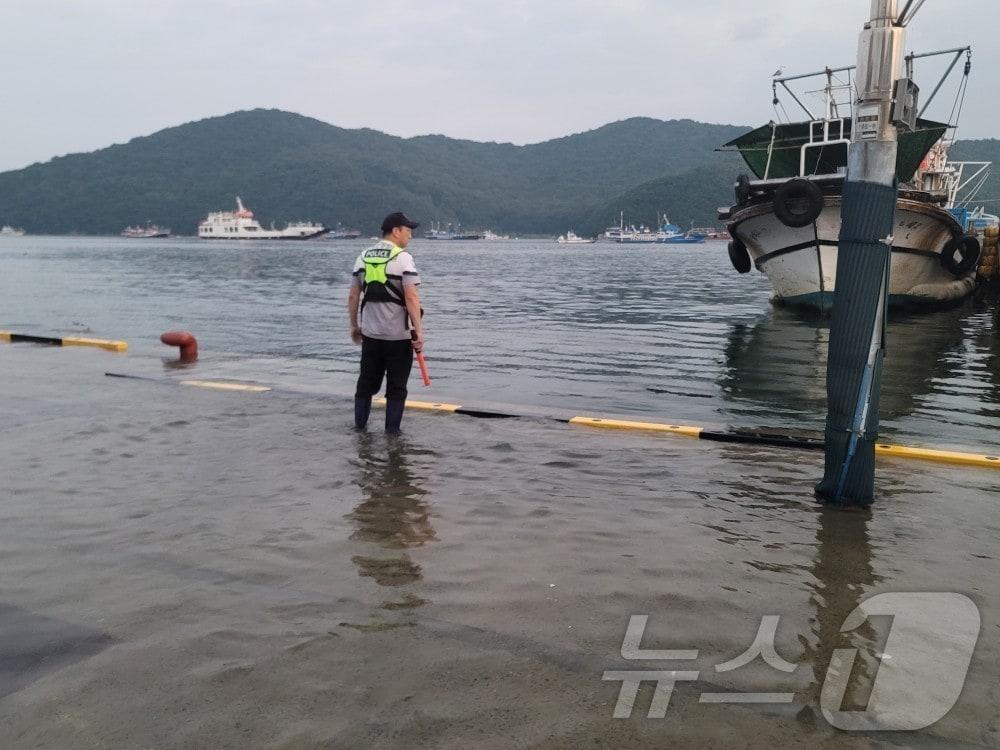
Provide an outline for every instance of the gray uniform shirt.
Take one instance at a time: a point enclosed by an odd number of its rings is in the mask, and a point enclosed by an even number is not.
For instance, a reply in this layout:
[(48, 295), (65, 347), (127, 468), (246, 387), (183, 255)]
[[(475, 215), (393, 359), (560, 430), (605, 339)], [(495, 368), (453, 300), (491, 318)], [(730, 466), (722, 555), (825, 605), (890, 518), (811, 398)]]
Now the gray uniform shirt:
[[(370, 338), (385, 340), (410, 340), (410, 334), (406, 325), (406, 307), (393, 303), (368, 301), (360, 314), (360, 326), (363, 335)], [(404, 287), (419, 286), (420, 280), (412, 255), (404, 250), (386, 264), (386, 275), (390, 286), (402, 299)], [(352, 284), (363, 291), (365, 273), (363, 252), (355, 261)], [(367, 249), (390, 249), (394, 247), (393, 243), (384, 240)]]

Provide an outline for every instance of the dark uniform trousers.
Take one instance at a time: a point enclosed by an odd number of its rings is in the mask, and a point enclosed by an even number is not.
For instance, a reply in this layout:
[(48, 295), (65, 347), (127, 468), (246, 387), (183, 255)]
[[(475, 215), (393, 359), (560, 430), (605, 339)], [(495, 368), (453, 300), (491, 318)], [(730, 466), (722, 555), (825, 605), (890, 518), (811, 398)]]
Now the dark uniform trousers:
[(359, 378), (357, 382), (356, 399), (371, 399), (380, 389), (384, 375), (386, 379), (386, 400), (391, 401), (405, 401), (407, 394), (407, 384), (413, 364), (413, 350), (411, 340), (407, 339), (392, 341), (363, 337)]

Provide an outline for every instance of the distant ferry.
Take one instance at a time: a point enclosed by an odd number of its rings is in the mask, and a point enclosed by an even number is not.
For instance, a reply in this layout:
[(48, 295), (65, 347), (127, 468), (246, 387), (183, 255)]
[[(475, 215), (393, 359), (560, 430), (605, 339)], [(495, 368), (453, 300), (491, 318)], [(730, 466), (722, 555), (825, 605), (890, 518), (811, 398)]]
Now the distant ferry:
[(144, 227), (140, 226), (129, 226), (122, 230), (120, 234), (122, 237), (134, 239), (165, 238), (169, 237), (171, 232), (170, 228), (161, 228), (157, 225), (153, 224), (148, 224)]
[(8, 225), (3, 225), (5, 226), (0, 227), (0, 236), (10, 237), (19, 236), (23, 236), (25, 233), (25, 229), (15, 228)]
[(279, 230), (273, 228), (266, 230), (255, 220), (253, 212), (244, 207), (239, 196), (236, 196), (236, 212), (221, 211), (209, 213), (206, 219), (199, 223), (198, 236), (205, 239), (270, 240), (305, 240), (321, 236), (329, 231), (324, 226), (310, 222), (290, 222), (285, 229)]

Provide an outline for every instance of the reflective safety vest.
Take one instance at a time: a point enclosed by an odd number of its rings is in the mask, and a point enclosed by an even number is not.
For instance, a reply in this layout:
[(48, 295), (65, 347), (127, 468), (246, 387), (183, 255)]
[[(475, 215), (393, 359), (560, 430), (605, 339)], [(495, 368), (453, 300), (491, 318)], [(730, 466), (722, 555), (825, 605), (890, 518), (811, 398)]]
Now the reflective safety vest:
[(390, 248), (376, 247), (366, 250), (362, 255), (365, 273), (362, 288), (363, 295), (361, 304), (362, 310), (366, 302), (383, 302), (394, 303), (405, 307), (405, 302), (399, 291), (389, 283), (389, 278), (386, 272), (386, 268), (389, 262), (403, 252), (402, 248), (394, 245)]

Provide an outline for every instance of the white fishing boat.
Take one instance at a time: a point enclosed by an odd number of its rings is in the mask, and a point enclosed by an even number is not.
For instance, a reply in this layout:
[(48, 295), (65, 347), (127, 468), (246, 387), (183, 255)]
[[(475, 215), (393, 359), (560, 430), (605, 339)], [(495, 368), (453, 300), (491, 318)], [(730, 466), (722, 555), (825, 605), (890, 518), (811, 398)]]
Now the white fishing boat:
[(361, 238), (361, 232), (354, 228), (345, 227), (340, 223), (338, 222), (334, 229), (330, 231), (326, 236), (326, 239), (330, 239), (339, 240), (344, 239), (351, 240)]
[(595, 242), (595, 238), (578, 237), (573, 231), (569, 231), (564, 235), (560, 235), (556, 241), (560, 244), (591, 244)]
[[(440, 223), (432, 222), (430, 227), (424, 234), (424, 239), (437, 240), (476, 240), (487, 239), (487, 233), (479, 230), (467, 230), (463, 228), (461, 224), (448, 223), (443, 229)], [(500, 238), (493, 234), (493, 238)]]
[(226, 211), (212, 212), (198, 225), (198, 238), (208, 239), (251, 240), (305, 240), (321, 236), (330, 230), (321, 225), (311, 222), (291, 222), (283, 229), (263, 229), (255, 219), (253, 212), (243, 206), (241, 199), (236, 196), (236, 211)]
[(625, 225), (622, 219), (619, 226), (608, 227), (603, 234), (603, 239), (620, 244), (650, 244), (658, 242), (664, 237), (658, 231), (644, 225)]
[(0, 237), (17, 237), (25, 235), (25, 230), (20, 228), (15, 228), (9, 225), (0, 226)]
[[(773, 288), (775, 301), (824, 309), (832, 308), (841, 222), (841, 202), (849, 146), (854, 138), (866, 138), (870, 113), (854, 111), (852, 66), (773, 79), (774, 102), (780, 84), (809, 115), (809, 121), (766, 125), (725, 144), (738, 149), (755, 176), (740, 175), (735, 184), (736, 204), (719, 212), (733, 238), (729, 246), (730, 261), (741, 274), (754, 267), (766, 274)], [(979, 241), (967, 236), (961, 214), (988, 173), (990, 163), (949, 162), (947, 156), (954, 125), (918, 118), (916, 85), (912, 81), (912, 68), (918, 58), (941, 55), (968, 56), (958, 93), (963, 95), (969, 71), (969, 47), (906, 57), (906, 76), (898, 81), (893, 117), (899, 128), (897, 170), (900, 185), (891, 244), (889, 304), (921, 307), (961, 300), (973, 291), (979, 254)], [(825, 110), (817, 118), (786, 84), (816, 77), (826, 78), (822, 93)], [(918, 114), (931, 103), (933, 93)]]
[(430, 227), (424, 232), (424, 238), (430, 240), (450, 240), (454, 238), (454, 233), (452, 230), (452, 224), (448, 223), (444, 229), (439, 222), (431, 222)]
[(120, 235), (126, 238), (137, 239), (166, 238), (170, 236), (171, 232), (170, 228), (162, 228), (157, 225), (148, 223), (146, 226), (129, 226), (123, 229)]
[(608, 226), (602, 236), (604, 240), (620, 244), (649, 243), (654, 243), (658, 240), (656, 232), (645, 226), (625, 225), (624, 220), (624, 212), (620, 212), (620, 221), (618, 226)]

